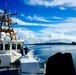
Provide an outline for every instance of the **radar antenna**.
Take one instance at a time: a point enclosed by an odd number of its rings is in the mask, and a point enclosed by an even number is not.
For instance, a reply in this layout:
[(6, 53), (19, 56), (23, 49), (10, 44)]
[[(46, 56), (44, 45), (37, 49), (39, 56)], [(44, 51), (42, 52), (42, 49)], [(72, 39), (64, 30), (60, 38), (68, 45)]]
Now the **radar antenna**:
[[(16, 40), (16, 34), (13, 29), (12, 27), (14, 24), (13, 25), (11, 17), (17, 15), (17, 13), (13, 13), (13, 14), (7, 12), (7, 10), (5, 6), (4, 12), (0, 12), (0, 33), (3, 32), (6, 34), (6, 36), (9, 36), (12, 41), (13, 39)], [(4, 39), (6, 39), (5, 37)], [(9, 35), (7, 35), (7, 34), (8, 34)]]

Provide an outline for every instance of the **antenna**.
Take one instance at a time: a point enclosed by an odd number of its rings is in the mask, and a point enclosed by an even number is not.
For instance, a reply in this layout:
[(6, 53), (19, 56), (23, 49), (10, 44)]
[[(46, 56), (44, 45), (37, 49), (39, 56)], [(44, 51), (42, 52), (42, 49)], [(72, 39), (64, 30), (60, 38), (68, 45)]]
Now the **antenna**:
[(15, 6), (15, 13), (17, 16), (16, 7), (16, 3)]
[[(12, 20), (11, 17), (15, 15), (17, 15), (17, 13), (13, 13), (11, 14), (10, 12), (10, 15), (6, 9), (7, 9), (7, 3), (5, 3), (4, 13), (3, 11), (2, 15), (3, 14), (1, 18), (0, 19), (0, 36), (1, 36), (1, 32), (3, 32), (7, 35), (5, 36), (9, 36), (12, 41), (13, 39), (16, 40), (16, 34), (11, 26), (12, 26), (13, 22), (12, 24)], [(1, 38), (2, 37), (0, 37), (0, 38)], [(5, 38), (4, 37), (4, 39), (5, 39)]]
[(6, 1), (5, 6), (7, 9), (7, 3)]
[(15, 5), (15, 14), (16, 12), (16, 3)]
[(6, 8), (7, 10), (7, 1), (5, 4), (5, 8), (4, 13), (6, 14), (7, 13)]

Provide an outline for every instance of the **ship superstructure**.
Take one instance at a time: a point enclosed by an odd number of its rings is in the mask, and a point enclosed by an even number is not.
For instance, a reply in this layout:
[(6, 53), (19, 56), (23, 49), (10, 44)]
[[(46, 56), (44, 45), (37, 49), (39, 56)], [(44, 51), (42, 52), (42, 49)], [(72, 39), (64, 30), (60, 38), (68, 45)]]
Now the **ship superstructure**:
[(20, 49), (22, 45), (24, 42), (24, 40), (17, 39), (16, 34), (14, 31), (13, 26), (14, 24), (12, 22), (12, 17), (18, 14), (16, 13), (12, 14), (7, 12), (7, 11), (6, 7), (3, 12), (0, 12), (0, 67), (10, 67), (10, 63), (13, 63), (17, 61), (15, 60), (18, 60), (22, 55), (20, 53)]

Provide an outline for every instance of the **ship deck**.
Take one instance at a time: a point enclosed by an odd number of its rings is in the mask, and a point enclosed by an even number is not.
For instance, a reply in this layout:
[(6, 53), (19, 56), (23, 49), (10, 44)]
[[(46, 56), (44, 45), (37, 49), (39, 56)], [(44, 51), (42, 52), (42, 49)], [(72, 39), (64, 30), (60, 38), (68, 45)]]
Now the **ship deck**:
[(0, 75), (20, 75), (19, 69), (15, 68), (9, 68), (9, 70), (6, 68), (0, 68)]
[(0, 66), (0, 75), (20, 75), (20, 70), (19, 65), (15, 66), (17, 65), (11, 64), (9, 68), (7, 67), (3, 67), (1, 68)]
[[(4, 68), (0, 68), (0, 75), (20, 75), (20, 73), (19, 68), (13, 67), (15, 68), (8, 68), (10, 69)], [(42, 75), (43, 75), (43, 74), (42, 73)], [(76, 75), (76, 74), (75, 73), (75, 75)]]

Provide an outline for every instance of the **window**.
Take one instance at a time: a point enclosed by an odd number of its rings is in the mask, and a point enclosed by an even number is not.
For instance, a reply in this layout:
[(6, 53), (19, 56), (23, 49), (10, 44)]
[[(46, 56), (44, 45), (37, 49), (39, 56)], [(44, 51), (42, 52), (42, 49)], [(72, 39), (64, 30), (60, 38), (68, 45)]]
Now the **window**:
[(5, 44), (5, 50), (10, 50), (10, 44)]
[(3, 44), (0, 44), (0, 50), (3, 50)]
[(16, 44), (12, 44), (12, 50), (15, 50), (16, 48)]
[(21, 48), (21, 44), (17, 44), (17, 49), (20, 49)]

